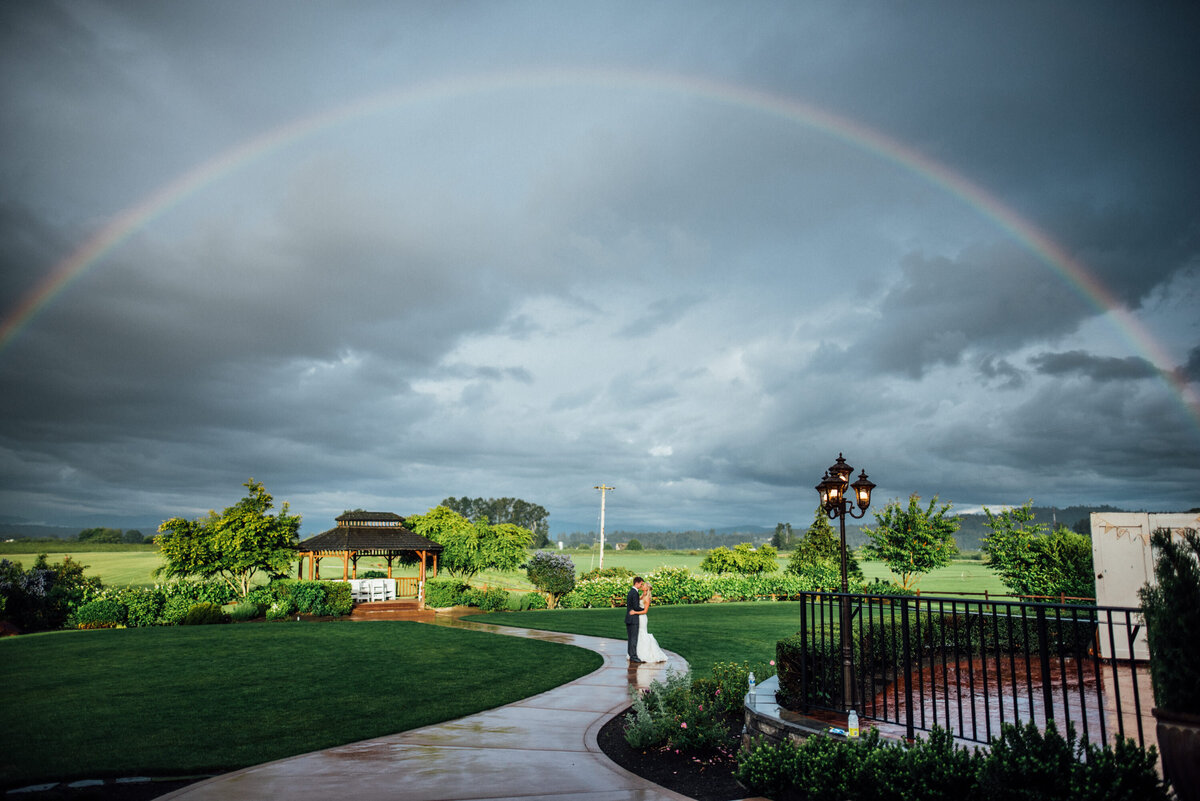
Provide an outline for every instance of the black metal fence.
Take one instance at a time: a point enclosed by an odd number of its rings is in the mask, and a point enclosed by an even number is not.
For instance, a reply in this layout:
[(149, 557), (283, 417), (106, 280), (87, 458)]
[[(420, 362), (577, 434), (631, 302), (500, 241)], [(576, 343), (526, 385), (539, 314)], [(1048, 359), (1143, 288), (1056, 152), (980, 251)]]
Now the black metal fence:
[(779, 646), (780, 699), (789, 709), (846, 711), (851, 704), (844, 696), (839, 614), (842, 601), (850, 604), (852, 637), (850, 660), (857, 705), (865, 718), (903, 726), (908, 737), (937, 725), (965, 740), (987, 742), (1006, 723), (1045, 725), (1051, 719), (1064, 732), (1069, 722), (1082, 738), (1101, 743), (1116, 735), (1145, 745), (1142, 716), (1150, 707), (1147, 664), (1136, 657), (1145, 654), (1140, 609), (954, 598), (819, 593), (801, 595), (801, 630)]

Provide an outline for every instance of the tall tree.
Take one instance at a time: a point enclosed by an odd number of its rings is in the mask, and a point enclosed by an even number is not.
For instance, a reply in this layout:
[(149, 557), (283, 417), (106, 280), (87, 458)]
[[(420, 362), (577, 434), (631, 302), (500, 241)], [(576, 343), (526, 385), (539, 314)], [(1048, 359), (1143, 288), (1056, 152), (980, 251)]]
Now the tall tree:
[(958, 516), (947, 516), (953, 504), (948, 503), (938, 506), (938, 497), (934, 496), (926, 508), (921, 508), (919, 496), (913, 493), (906, 508), (895, 501), (888, 504), (883, 511), (875, 513), (876, 523), (874, 527), (862, 527), (871, 541), (863, 548), (866, 554), (887, 564), (893, 573), (900, 575), (902, 588), (910, 589), (922, 575), (936, 568), (946, 565), (957, 551), (954, 533), (959, 527)]
[(267, 514), (273, 507), (273, 499), (261, 483), (252, 478), (242, 486), (248, 487), (248, 495), (219, 514), (211, 510), (207, 517), (191, 521), (178, 517), (164, 521), (159, 528), (160, 536), (155, 538), (165, 562), (155, 573), (168, 578), (216, 578), (229, 584), (241, 598), (249, 593), (254, 575), (261, 571), (272, 577), (284, 575), (295, 558), (301, 516), (289, 514), (286, 501), (276, 515)]
[[(789, 561), (787, 572), (799, 575), (811, 574), (816, 575), (824, 575), (828, 572), (821, 570), (827, 565), (832, 565), (840, 579), (841, 550), (840, 535), (834, 529), (827, 515), (821, 506), (815, 509), (813, 521), (795, 547)], [(852, 550), (847, 548), (847, 576), (861, 580), (863, 576), (862, 571)]]
[(1020, 595), (1049, 596), (1094, 597), (1095, 591), (1091, 538), (1061, 526), (1050, 532), (1045, 524), (1036, 523), (1031, 500), (1020, 507), (1002, 510), (996, 513), (985, 507), (986, 525), (991, 531), (981, 542), (987, 566), (997, 573), (1007, 588)]
[(439, 563), (450, 574), (468, 580), (483, 570), (515, 570), (525, 561), (532, 534), (529, 530), (510, 523), (491, 524), (485, 516), (473, 522), (442, 504), (423, 515), (413, 515), (405, 518), (405, 526), (414, 532), (433, 540), (444, 546)]
[(791, 550), (793, 545), (794, 537), (791, 523), (781, 523), (776, 525), (774, 534), (771, 541), (771, 545), (779, 550)]
[(518, 498), (471, 498), (464, 496), (460, 498), (448, 497), (439, 504), (457, 513), (471, 522), (477, 522), (484, 518), (494, 524), (512, 524), (529, 530), (533, 535), (533, 546), (540, 548), (549, 544), (548, 512), (544, 507)]

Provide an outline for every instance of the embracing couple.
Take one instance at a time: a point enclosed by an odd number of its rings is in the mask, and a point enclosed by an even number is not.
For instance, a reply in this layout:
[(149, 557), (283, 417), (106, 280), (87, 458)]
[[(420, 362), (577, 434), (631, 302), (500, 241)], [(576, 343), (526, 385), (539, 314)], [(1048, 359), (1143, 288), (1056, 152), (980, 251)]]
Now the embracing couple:
[(655, 637), (647, 631), (647, 614), (651, 601), (651, 585), (640, 577), (635, 577), (627, 594), (626, 606), (627, 610), (625, 619), (627, 628), (629, 661), (633, 663), (656, 662), (667, 662), (667, 656), (659, 646)]

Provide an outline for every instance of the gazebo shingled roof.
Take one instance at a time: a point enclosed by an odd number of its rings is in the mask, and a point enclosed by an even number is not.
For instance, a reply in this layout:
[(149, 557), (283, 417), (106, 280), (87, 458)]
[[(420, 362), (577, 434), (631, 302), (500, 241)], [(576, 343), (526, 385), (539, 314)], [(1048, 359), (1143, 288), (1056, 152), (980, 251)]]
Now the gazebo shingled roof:
[[(338, 526), (311, 537), (299, 543), (298, 550), (311, 552), (326, 551), (382, 552), (391, 551), (425, 551), (431, 553), (441, 553), (443, 546), (404, 527), (400, 516), (393, 516), (396, 522), (391, 525), (362, 524), (358, 521), (343, 521), (344, 515), (338, 518)], [(370, 513), (375, 514), (391, 514), (387, 513)]]
[(328, 556), (339, 557), (343, 562), (343, 578), (349, 578), (352, 563), (357, 576), (357, 561), (360, 556), (382, 556), (386, 558), (390, 578), (394, 559), (404, 553), (415, 554), (420, 560), (420, 580), (424, 582), (427, 557), (432, 556), (436, 573), (437, 555), (444, 550), (442, 545), (404, 527), (404, 518), (393, 512), (346, 512), (336, 518), (337, 526), (300, 542), (297, 547), (300, 558), (299, 572), (303, 575), (303, 558), (308, 556), (310, 578), (320, 575), (316, 564), (321, 557)]

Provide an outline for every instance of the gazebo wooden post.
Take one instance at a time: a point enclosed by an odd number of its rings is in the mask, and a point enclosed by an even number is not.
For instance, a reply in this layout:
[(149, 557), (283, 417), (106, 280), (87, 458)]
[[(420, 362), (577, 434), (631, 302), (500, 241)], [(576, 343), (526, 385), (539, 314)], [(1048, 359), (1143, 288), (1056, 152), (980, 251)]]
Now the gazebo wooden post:
[(350, 551), (343, 551), (341, 555), (343, 563), (343, 580), (348, 580), (349, 578)]

